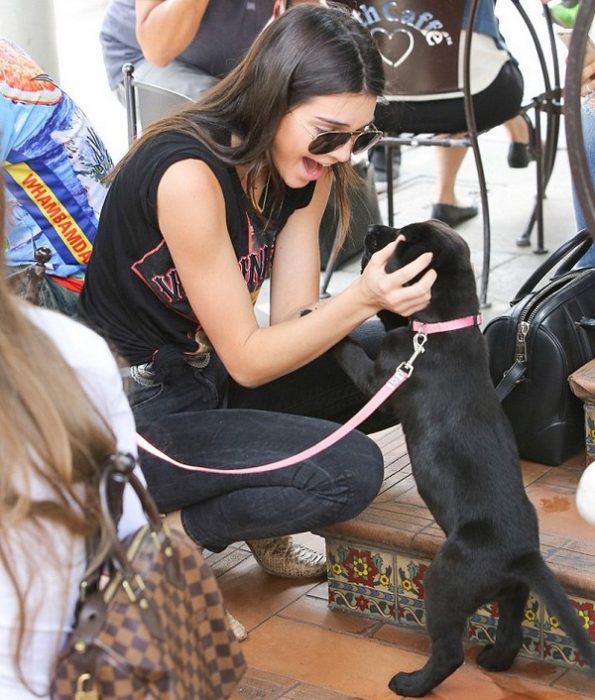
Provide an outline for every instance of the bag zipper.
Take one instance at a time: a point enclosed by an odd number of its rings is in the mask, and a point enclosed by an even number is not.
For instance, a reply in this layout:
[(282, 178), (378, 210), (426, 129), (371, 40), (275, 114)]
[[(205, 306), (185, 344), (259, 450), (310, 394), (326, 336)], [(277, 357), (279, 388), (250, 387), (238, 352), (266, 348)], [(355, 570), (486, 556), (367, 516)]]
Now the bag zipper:
[(531, 327), (531, 323), (539, 310), (539, 305), (550, 296), (555, 291), (573, 281), (581, 275), (581, 273), (565, 275), (561, 278), (553, 280), (549, 283), (543, 289), (536, 293), (534, 297), (521, 312), (516, 332), (515, 353), (514, 357), (515, 361), (526, 362), (527, 358), (527, 345), (526, 341)]

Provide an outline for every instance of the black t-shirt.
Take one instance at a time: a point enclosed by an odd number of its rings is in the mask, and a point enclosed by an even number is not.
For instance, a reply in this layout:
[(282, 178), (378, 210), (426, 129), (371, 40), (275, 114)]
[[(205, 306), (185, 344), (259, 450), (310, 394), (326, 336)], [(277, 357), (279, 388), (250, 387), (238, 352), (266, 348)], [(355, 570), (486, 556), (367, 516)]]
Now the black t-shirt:
[[(144, 144), (119, 172), (109, 190), (103, 208), (81, 298), (82, 313), (86, 320), (115, 345), (116, 349), (133, 365), (148, 362), (156, 350), (166, 345), (173, 345), (188, 355), (200, 350), (197, 336), (200, 326), (186, 296), (169, 251), (158, 226), (156, 207), (158, 185), (166, 170), (177, 161), (193, 158), (206, 162), (214, 172), (222, 189), (225, 202), (227, 228), (247, 287), (254, 301), (260, 287), (270, 271), (276, 237), (293, 211), (309, 204), (314, 188), (314, 182), (298, 190), (286, 187), (284, 202), (280, 213), (272, 222), (265, 211), (266, 223), (256, 214), (244, 192), (234, 168), (227, 167), (205, 146), (190, 136), (174, 132), (164, 132)], [(200, 221), (196, 221), (197, 235), (200, 235)], [(222, 298), (222, 313), (225, 302)]]

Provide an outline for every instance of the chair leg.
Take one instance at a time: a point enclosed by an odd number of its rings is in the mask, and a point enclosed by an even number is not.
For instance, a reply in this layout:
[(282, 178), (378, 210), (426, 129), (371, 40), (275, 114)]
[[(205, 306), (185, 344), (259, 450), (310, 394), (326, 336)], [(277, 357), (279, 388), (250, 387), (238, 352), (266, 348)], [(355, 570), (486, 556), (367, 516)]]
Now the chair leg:
[(341, 247), (339, 226), (337, 224), (337, 229), (333, 241), (332, 247), (326, 264), (324, 276), (320, 292), (320, 298), (328, 298), (330, 295), (328, 288)]
[(535, 138), (536, 158), (536, 195), (535, 218), (537, 230), (537, 246), (534, 252), (541, 254), (545, 253), (544, 244), (544, 230), (543, 207), (543, 201), (545, 197), (545, 182), (543, 145), (541, 139), (541, 111), (539, 107), (536, 110), (536, 134)]
[(136, 93), (134, 83), (134, 65), (130, 63), (126, 63), (122, 68), (124, 78), (125, 100), (127, 119), (127, 132), (129, 145), (131, 145), (137, 137), (138, 133), (137, 107), (136, 100)]
[(487, 193), (487, 185), (479, 146), (477, 133), (473, 132), (469, 132), (469, 139), (475, 162), (478, 179), (480, 195), (483, 227), (483, 256), (479, 300), (482, 308), (488, 308), (492, 305), (487, 300), (488, 285), (489, 281), (491, 245), (491, 229), (488, 198)]
[(393, 157), (393, 153), (394, 147), (389, 144), (385, 144), (384, 147), (385, 153), (386, 169), (387, 191), (387, 212), (388, 226), (393, 227), (394, 225), (394, 180)]
[(525, 230), (517, 240), (517, 247), (529, 247), (531, 235), (534, 226), (536, 227), (537, 235), (536, 247), (533, 251), (537, 254), (544, 254), (548, 252), (544, 245), (544, 221), (543, 202), (545, 198), (545, 193), (553, 168), (557, 146), (557, 139), (558, 129), (555, 122), (558, 118), (554, 111), (548, 111), (548, 120), (545, 143), (542, 139), (541, 117), (543, 106), (540, 102), (536, 102), (534, 106), (535, 120), (533, 136), (534, 140), (536, 176), (536, 191), (534, 207)]

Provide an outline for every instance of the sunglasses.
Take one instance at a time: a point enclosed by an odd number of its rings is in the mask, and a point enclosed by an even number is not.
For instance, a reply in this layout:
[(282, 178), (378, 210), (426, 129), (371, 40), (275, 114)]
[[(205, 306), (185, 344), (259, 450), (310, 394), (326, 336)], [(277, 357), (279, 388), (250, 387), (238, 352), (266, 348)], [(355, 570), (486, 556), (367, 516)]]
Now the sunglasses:
[(314, 134), (300, 122), (299, 122), (303, 129), (309, 134), (312, 139), (308, 148), (309, 152), (315, 155), (322, 155), (330, 153), (340, 148), (350, 141), (352, 141), (351, 152), (354, 155), (360, 154), (376, 144), (380, 141), (384, 134), (373, 125), (369, 125), (363, 129), (351, 132), (347, 131), (331, 131)]

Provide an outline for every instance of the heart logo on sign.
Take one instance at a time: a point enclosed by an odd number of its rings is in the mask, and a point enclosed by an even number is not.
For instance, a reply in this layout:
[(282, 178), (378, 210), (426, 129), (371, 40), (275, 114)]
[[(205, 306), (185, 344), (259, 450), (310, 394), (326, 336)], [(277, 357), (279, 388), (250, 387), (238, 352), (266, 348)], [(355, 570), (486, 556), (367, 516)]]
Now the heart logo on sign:
[(402, 64), (409, 56), (413, 51), (415, 39), (409, 30), (400, 28), (389, 32), (385, 29), (381, 27), (375, 27), (371, 31), (382, 59), (389, 67), (396, 68)]

